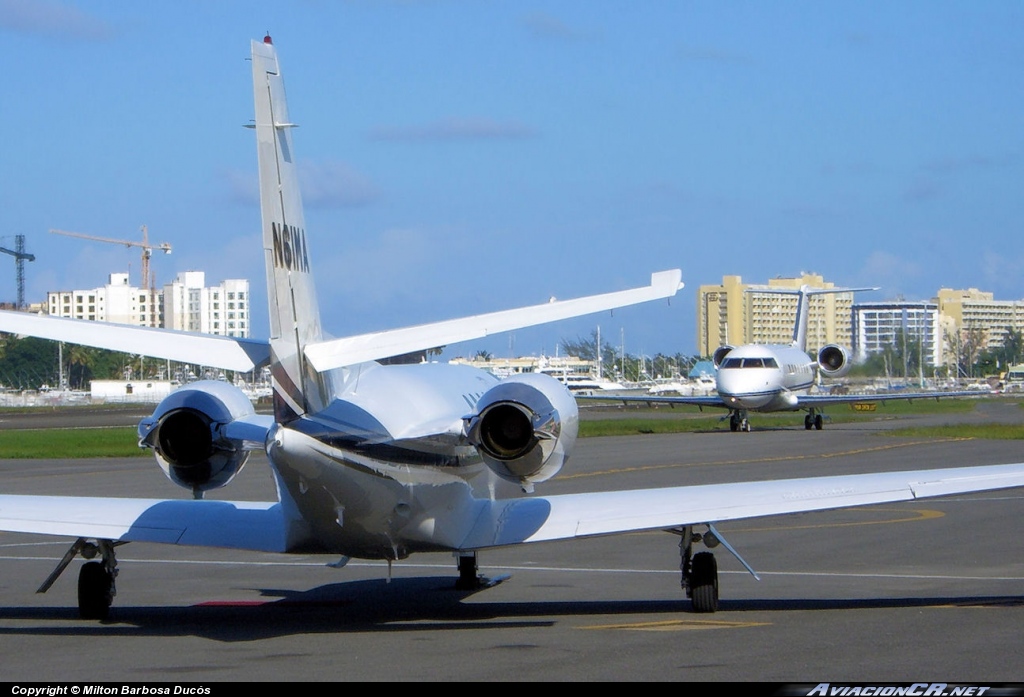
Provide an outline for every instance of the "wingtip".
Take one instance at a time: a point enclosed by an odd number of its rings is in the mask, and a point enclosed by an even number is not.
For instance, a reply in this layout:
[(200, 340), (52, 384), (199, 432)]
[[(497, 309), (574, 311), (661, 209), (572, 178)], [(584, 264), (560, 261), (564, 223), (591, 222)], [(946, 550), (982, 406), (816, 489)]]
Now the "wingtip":
[(665, 289), (673, 294), (685, 286), (681, 279), (682, 274), (681, 269), (673, 269), (664, 271), (651, 273), (651, 286)]

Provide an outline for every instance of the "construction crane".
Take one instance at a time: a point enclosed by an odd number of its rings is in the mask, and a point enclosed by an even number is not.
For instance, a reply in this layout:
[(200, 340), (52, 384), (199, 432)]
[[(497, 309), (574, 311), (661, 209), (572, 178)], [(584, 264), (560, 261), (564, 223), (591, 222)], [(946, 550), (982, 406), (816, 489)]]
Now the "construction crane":
[(142, 242), (101, 237), (55, 229), (50, 229), (51, 233), (80, 238), (89, 240), (123, 245), (127, 247), (138, 247), (142, 249), (141, 273), (142, 277), (142, 287), (155, 292), (155, 277), (150, 274), (150, 259), (154, 249), (170, 254), (172, 250), (171, 244), (165, 243), (149, 245), (147, 225), (141, 226)]
[(25, 252), (25, 235), (15, 235), (15, 249), (13, 250), (0, 246), (0, 252), (8, 254), (15, 258), (17, 287), (17, 310), (23, 310), (26, 308), (25, 299), (25, 282), (24, 265), (25, 261), (34, 261), (36, 256)]

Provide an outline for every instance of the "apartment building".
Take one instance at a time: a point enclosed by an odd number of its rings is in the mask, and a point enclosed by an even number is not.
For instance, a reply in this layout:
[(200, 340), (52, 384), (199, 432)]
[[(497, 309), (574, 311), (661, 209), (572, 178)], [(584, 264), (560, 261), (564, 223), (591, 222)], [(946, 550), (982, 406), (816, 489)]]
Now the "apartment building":
[[(796, 318), (797, 296), (768, 292), (774, 289), (797, 289), (803, 285), (813, 288), (835, 288), (834, 283), (825, 281), (822, 276), (815, 274), (804, 274), (796, 277), (770, 279), (767, 284), (744, 284), (740, 276), (724, 276), (721, 285), (701, 285), (698, 291), (697, 333), (698, 355), (709, 356), (720, 346), (752, 343), (769, 344), (784, 344), (792, 341)], [(807, 347), (810, 352), (830, 343), (838, 343), (848, 347), (851, 343), (851, 319), (853, 292), (810, 296)]]
[(250, 336), (249, 307), (249, 281), (242, 279), (227, 279), (218, 285), (206, 287), (205, 274), (202, 270), (179, 273), (173, 282), (156, 291), (132, 286), (127, 273), (112, 273), (106, 286), (87, 290), (53, 291), (47, 293), (46, 311), (52, 316), (153, 327), (158, 327), (246, 338)]

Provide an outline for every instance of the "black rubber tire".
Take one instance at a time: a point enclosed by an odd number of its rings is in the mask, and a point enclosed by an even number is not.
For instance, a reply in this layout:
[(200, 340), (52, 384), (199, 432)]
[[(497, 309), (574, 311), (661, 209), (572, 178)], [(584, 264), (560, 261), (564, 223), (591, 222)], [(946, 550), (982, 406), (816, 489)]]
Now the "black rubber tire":
[(78, 580), (78, 594), (79, 614), (82, 619), (106, 619), (113, 599), (113, 580), (110, 574), (101, 562), (93, 561), (85, 564), (81, 567)]
[(819, 414), (814, 417), (814, 426), (816, 430), (822, 430), (823, 426), (823, 417)]
[(702, 552), (694, 555), (691, 565), (690, 586), (693, 611), (699, 613), (712, 613), (718, 611), (719, 597), (717, 562), (712, 552)]
[(809, 414), (805, 416), (804, 425), (806, 430), (811, 430), (813, 426), (813, 422), (812, 418)]
[(458, 559), (458, 567), (459, 575), (456, 581), (456, 590), (475, 590), (479, 589), (481, 585), (478, 574), (477, 558), (469, 556), (460, 556)]

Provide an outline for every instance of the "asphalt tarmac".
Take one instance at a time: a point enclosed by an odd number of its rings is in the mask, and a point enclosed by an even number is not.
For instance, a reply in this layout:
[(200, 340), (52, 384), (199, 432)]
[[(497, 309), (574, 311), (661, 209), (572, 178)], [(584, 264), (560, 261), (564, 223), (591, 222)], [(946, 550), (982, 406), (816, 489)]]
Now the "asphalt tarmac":
[[(354, 561), (340, 569), (328, 567), (335, 557), (273, 555), (133, 543), (119, 548), (118, 594), (107, 622), (80, 621), (76, 605), (77, 560), (46, 594), (34, 593), (72, 541), (0, 533), (0, 673), (6, 681), (156, 681), (214, 683), (225, 681), (597, 681), (929, 682), (1024, 683), (1021, 628), (1024, 624), (1024, 491), (1019, 490), (722, 524), (719, 531), (762, 576), (757, 582), (720, 546), (721, 611), (712, 615), (693, 614), (679, 586), (677, 538), (662, 532), (523, 546), (480, 554), (480, 569), (495, 585), (476, 592), (454, 591), (455, 563), (448, 554), (421, 555), (392, 565)], [(830, 425), (820, 432), (794, 427), (728, 432), (583, 439), (561, 475), (538, 489), (541, 494), (1022, 461), (1021, 442), (901, 438), (884, 435), (892, 426), (953, 421), (1024, 421), (1016, 401), (985, 400), (972, 414)], [(3, 493), (185, 497), (148, 458), (56, 461), (0, 460), (0, 489)], [(265, 460), (257, 458), (216, 498), (263, 499), (275, 497)]]

